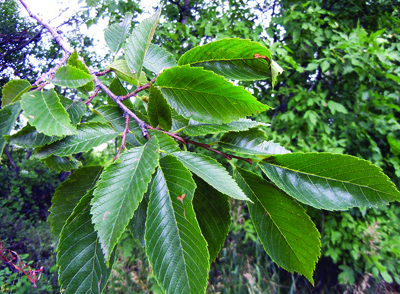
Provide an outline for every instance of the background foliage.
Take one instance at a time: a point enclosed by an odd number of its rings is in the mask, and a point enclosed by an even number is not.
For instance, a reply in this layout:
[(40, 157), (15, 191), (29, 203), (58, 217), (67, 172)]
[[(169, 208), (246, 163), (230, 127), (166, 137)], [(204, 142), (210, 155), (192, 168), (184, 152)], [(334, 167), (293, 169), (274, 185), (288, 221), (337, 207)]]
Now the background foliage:
[[(261, 4), (257, 1), (192, 0), (188, 1), (168, 1), (155, 36), (156, 41), (178, 57), (189, 49), (212, 40), (230, 37), (246, 38), (266, 44), (285, 71), (273, 91), (269, 82), (261, 81), (255, 83), (239, 82), (273, 108), (264, 115), (258, 115), (257, 120), (272, 124), (267, 136), (293, 151), (325, 151), (354, 155), (371, 161), (384, 169), (394, 182), (399, 186), (400, 168), (399, 94), (400, 90), (400, 18), (398, 1), (295, 1), (266, 1)], [(322, 258), (317, 266), (315, 291), (341, 292), (347, 289), (354, 291), (384, 291), (398, 288), (400, 242), (397, 236), (399, 231), (399, 207), (394, 205), (362, 211), (355, 209), (340, 213), (311, 212), (322, 234)], [(279, 270), (264, 253), (257, 238), (247, 209), (232, 201), (234, 212), (232, 226), (224, 248), (212, 268), (209, 289), (210, 293), (241, 293), (303, 291), (308, 294), (311, 290), (303, 279)], [(50, 173), (28, 157), (29, 150), (13, 149), (9, 146), (16, 168), (3, 156), (4, 165), (0, 166), (2, 177), (2, 196), (1, 213), (2, 223), (24, 223), (17, 232), (28, 232), (23, 228), (32, 226), (44, 236), (50, 237), (37, 218), (44, 220), (50, 199), (43, 189), (54, 189), (66, 175)], [(145, 292), (150, 290), (157, 294), (157, 285), (152, 275), (148, 276), (148, 262), (144, 252), (131, 236), (124, 234), (125, 242), (120, 247), (124, 266), (116, 268), (108, 289), (109, 293), (122, 293), (128, 289)], [(106, 14), (111, 23), (119, 21), (126, 12), (132, 12), (134, 21), (142, 11), (136, 1), (88, 1), (88, 7), (76, 17), (76, 26), (94, 24)], [(53, 43), (45, 45), (47, 50), (37, 50), (40, 43), (30, 42), (20, 50), (15, 50), (3, 58), (2, 69), (14, 64), (13, 74), (33, 80), (43, 68), (28, 68), (26, 55), (31, 54), (45, 63), (58, 55)], [(30, 27), (29, 20), (8, 17), (1, 20), (1, 54), (5, 55), (10, 47), (7, 36), (15, 37), (25, 33), (22, 41), (40, 37), (40, 28)], [(10, 246), (16, 237), (22, 242), (24, 233), (14, 234), (2, 225), (1, 239)], [(11, 1), (2, 1), (0, 5), (4, 15), (16, 15), (17, 6)], [(90, 38), (78, 36), (70, 42), (79, 49), (79, 44), (90, 44)], [(88, 52), (85, 59), (96, 64), (98, 59)], [(31, 253), (28, 259), (44, 265), (37, 257)], [(7, 81), (7, 73), (2, 75), (2, 85)], [(4, 284), (9, 285), (18, 280), (13, 278)], [(45, 248), (46, 254), (50, 256), (52, 248)], [(98, 161), (104, 160), (94, 156), (89, 160)], [(9, 279), (10, 275), (3, 275), (3, 279)]]

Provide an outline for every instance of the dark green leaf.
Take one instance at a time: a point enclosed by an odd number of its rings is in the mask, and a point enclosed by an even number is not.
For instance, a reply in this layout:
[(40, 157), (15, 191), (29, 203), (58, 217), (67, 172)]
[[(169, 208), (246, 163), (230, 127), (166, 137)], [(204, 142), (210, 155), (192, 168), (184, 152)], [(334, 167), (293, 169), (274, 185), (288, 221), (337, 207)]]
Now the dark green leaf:
[(20, 104), (21, 103), (17, 102), (16, 103), (7, 105), (1, 109), (0, 110), (0, 158), (3, 151), (6, 141), (3, 137), (9, 135), (14, 126), (14, 124), (20, 112), (21, 108)]
[(79, 101), (73, 101), (62, 96), (60, 96), (60, 101), (64, 107), (68, 114), (71, 120), (72, 125), (76, 126), (79, 122), (80, 123), (82, 118), (85, 113), (87, 108), (85, 104)]
[(193, 203), (194, 209), (203, 235), (207, 242), (211, 262), (215, 261), (224, 243), (229, 230), (231, 220), (229, 198), (225, 195), (215, 189), (200, 178), (194, 175), (194, 178), (197, 188), (196, 187)]
[(143, 197), (143, 199), (140, 203), (138, 207), (135, 211), (132, 219), (129, 225), (129, 228), (134, 238), (135, 238), (140, 241), (140, 242), (143, 247), (145, 246), (145, 242), (144, 238), (145, 234), (145, 224), (147, 216), (148, 199), (145, 198), (147, 197)]
[(1, 104), (3, 108), (8, 105), (14, 102), (18, 101), (21, 96), (32, 88), (29, 82), (25, 80), (20, 79), (18, 80), (12, 80), (5, 84), (2, 90)]
[(57, 236), (59, 235), (65, 223), (71, 214), (74, 208), (82, 197), (91, 189), (93, 188), (103, 168), (99, 166), (91, 166), (89, 167), (83, 167), (73, 172), (66, 181), (63, 182), (56, 190), (52, 200), (53, 204), (49, 210), (50, 214), (47, 220), (50, 222), (53, 233)]
[(196, 186), (189, 171), (175, 157), (167, 156), (160, 160), (160, 165), (152, 185), (148, 207), (145, 236), (146, 250), (150, 263), (159, 283), (166, 293), (183, 294), (205, 293), (209, 267), (209, 255), (207, 249), (207, 244), (202, 235), (192, 205), (193, 194)]
[(153, 127), (159, 127), (167, 131), (171, 130), (172, 122), (171, 111), (169, 106), (163, 95), (157, 86), (151, 85), (149, 97), (148, 108), (148, 114), (150, 122)]
[(234, 198), (241, 200), (249, 200), (230, 175), (227, 171), (219, 162), (212, 158), (201, 154), (189, 152), (181, 151), (171, 153), (172, 155), (177, 157), (187, 168), (201, 178), (207, 183), (222, 193)]
[(157, 165), (159, 160), (158, 147), (158, 142), (156, 138), (152, 138), (143, 146), (134, 148), (121, 154), (118, 161), (105, 168), (97, 185), (92, 202), (91, 214), (93, 215), (93, 222), (97, 231), (104, 254), (107, 260), (110, 258), (111, 253), (116, 245), (142, 199)]
[(320, 235), (314, 224), (301, 206), (292, 198), (272, 184), (252, 173), (239, 168), (234, 173), (235, 178), (239, 185), (245, 193), (253, 202), (248, 204), (250, 215), (255, 227), (258, 236), (267, 254), (280, 266), (291, 272), (295, 271), (303, 275), (313, 284), (313, 271), (320, 255)]
[(171, 153), (177, 151), (181, 151), (177, 142), (169, 136), (166, 134), (160, 131), (154, 130), (149, 130), (150, 137), (151, 136), (156, 136), (159, 142), (160, 149), (169, 153)]
[(150, 44), (144, 60), (143, 66), (149, 70), (157, 74), (161, 72), (164, 68), (168, 68), (170, 67), (177, 66), (177, 63), (173, 55), (159, 46), (154, 44)]
[(275, 155), (270, 157), (259, 164), (261, 168), (270, 179), (281, 189), (291, 196), (304, 203), (313, 207), (331, 210), (343, 210), (353, 207), (368, 207), (386, 204), (391, 201), (400, 200), (400, 194), (386, 175), (384, 175), (381, 169), (367, 161), (346, 155), (326, 153), (291, 153), (293, 154)]
[(49, 81), (54, 84), (60, 86), (69, 88), (73, 88), (77, 89), (93, 81), (93, 77), (88, 73), (82, 70), (70, 65), (65, 65), (67, 66), (60, 67), (55, 74), (53, 78)]
[(267, 110), (269, 107), (257, 101), (250, 93), (240, 86), (235, 86), (220, 76), (212, 72), (199, 68), (193, 68), (189, 66), (181, 66), (168, 69), (161, 73), (157, 79), (157, 83), (172, 109), (173, 108), (181, 115), (186, 118), (191, 118), (199, 122), (210, 123), (226, 123)]
[(21, 105), (25, 115), (29, 120), (30, 124), (35, 127), (37, 131), (49, 136), (59, 136), (76, 134), (77, 132), (75, 127), (71, 123), (70, 117), (60, 102), (60, 100), (56, 92), (52, 89), (48, 91), (36, 91), (23, 94)]
[(57, 248), (57, 265), (59, 268), (59, 283), (63, 293), (79, 294), (94, 293), (100, 294), (104, 290), (111, 272), (111, 270), (114, 259), (113, 258), (109, 269), (107, 268), (100, 246), (97, 235), (91, 222), (90, 205), (93, 189), (82, 198), (67, 221), (60, 235), (60, 241)]
[(107, 142), (116, 138), (119, 133), (113, 129), (110, 125), (102, 123), (92, 122), (78, 125), (78, 131), (77, 135), (68, 136), (61, 140), (53, 143), (42, 148), (37, 151), (36, 157), (41, 158), (45, 158), (51, 155), (63, 156), (67, 156), (81, 152), (86, 152), (97, 146)]
[[(271, 75), (270, 64), (272, 59), (270, 50), (263, 46), (259, 43), (248, 40), (235, 38), (231, 39), (224, 39), (212, 42), (202, 46), (195, 47), (184, 54), (179, 60), (178, 65), (184, 65), (199, 66), (223, 76), (228, 79), (245, 80), (256, 80), (265, 79)], [(260, 58), (262, 56), (267, 58)]]
[(59, 172), (63, 171), (67, 171), (68, 172), (74, 169), (78, 169), (82, 164), (80, 161), (74, 158), (62, 157), (52, 155), (52, 156), (45, 158), (43, 161), (48, 167), (54, 170)]
[(35, 128), (28, 124), (18, 132), (10, 136), (4, 136), (10, 143), (15, 144), (29, 148), (34, 148), (43, 146), (54, 142), (64, 138), (59, 136), (47, 136), (43, 134), (38, 132)]

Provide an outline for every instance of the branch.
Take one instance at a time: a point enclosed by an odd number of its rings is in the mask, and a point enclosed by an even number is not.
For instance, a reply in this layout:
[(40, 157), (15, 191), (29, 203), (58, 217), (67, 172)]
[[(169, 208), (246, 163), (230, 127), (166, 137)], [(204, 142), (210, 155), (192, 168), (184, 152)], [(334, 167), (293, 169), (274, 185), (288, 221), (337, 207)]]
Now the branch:
[(134, 97), (140, 92), (146, 89), (150, 88), (151, 84), (155, 83), (156, 80), (158, 76), (158, 73), (150, 82), (142, 86), (137, 87), (137, 89), (131, 93), (130, 93), (125, 96), (120, 97), (121, 100), (125, 100), (131, 98), (129, 97)]
[(130, 116), (128, 114), (124, 114), (124, 115), (126, 119), (125, 124), (125, 128), (121, 136), (122, 137), (122, 141), (119, 149), (115, 157), (114, 156), (114, 161), (116, 161), (120, 154), (123, 149), (125, 149), (125, 143), (127, 135), (129, 132), (129, 128)]

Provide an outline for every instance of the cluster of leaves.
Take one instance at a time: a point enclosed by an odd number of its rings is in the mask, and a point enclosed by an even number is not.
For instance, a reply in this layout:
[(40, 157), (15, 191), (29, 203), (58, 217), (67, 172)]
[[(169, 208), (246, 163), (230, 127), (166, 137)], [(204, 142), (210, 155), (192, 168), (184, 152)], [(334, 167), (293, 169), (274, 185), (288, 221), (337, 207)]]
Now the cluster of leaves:
[[(127, 15), (122, 24), (114, 24), (105, 30), (106, 41), (114, 56), (123, 48), (124, 55), (112, 63), (106, 71), (96, 74), (89, 70), (76, 54), (63, 47), (69, 57), (66, 63), (58, 65), (55, 74), (49, 74), (47, 80), (52, 84), (78, 91), (87, 97), (86, 104), (61, 96), (54, 90), (37, 90), (24, 80), (13, 80), (3, 88), (0, 133), (1, 150), (7, 142), (35, 149), (35, 156), (41, 158), (48, 166), (57, 170), (75, 170), (55, 193), (49, 219), (54, 233), (60, 236), (57, 258), (60, 287), (67, 293), (100, 292), (105, 288), (115, 257), (115, 249), (125, 230), (129, 229), (144, 245), (157, 281), (166, 293), (205, 293), (209, 268), (222, 247), (230, 224), (229, 197), (246, 202), (258, 237), (269, 256), (279, 265), (291, 272), (296, 271), (313, 283), (312, 274), (320, 254), (320, 234), (300, 203), (319, 209), (334, 210), (380, 205), (400, 199), (400, 193), (378, 167), (355, 157), (329, 153), (291, 153), (280, 145), (266, 139), (265, 124), (246, 118), (269, 109), (242, 87), (233, 85), (229, 80), (249, 81), (265, 79), (271, 75), (273, 85), (281, 69), (272, 59), (271, 52), (259, 43), (238, 39), (224, 39), (193, 48), (176, 61), (170, 53), (151, 43), (161, 10), (141, 23), (128, 35), (132, 15)], [(85, 166), (73, 155), (89, 152), (92, 148), (115, 139), (121, 134), (120, 149), (114, 161), (101, 166)], [(91, 109), (96, 115), (89, 122), (84, 119), (86, 107), (102, 89), (117, 106), (105, 105)], [(231, 173), (224, 167), (225, 161), (187, 150), (188, 144), (202, 147), (229, 160), (236, 158), (239, 162), (229, 161)], [(21, 109), (29, 124), (14, 135), (8, 136)], [(216, 134), (218, 149), (188, 138)], [(97, 76), (111, 72), (116, 76), (107, 88)], [(252, 173), (240, 166), (255, 164), (264, 175)], [(144, 90), (148, 92), (138, 101), (138, 94)], [(129, 102), (128, 97), (136, 97), (135, 103)], [(149, 78), (143, 71), (143, 67), (151, 73)]]

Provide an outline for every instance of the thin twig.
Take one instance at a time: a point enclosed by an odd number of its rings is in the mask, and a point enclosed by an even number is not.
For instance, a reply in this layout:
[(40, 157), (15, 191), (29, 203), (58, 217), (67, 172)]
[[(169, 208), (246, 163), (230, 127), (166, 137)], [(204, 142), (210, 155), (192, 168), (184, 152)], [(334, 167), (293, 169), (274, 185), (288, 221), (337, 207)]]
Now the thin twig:
[(96, 72), (95, 75), (98, 76), (102, 76), (107, 74), (107, 73), (112, 71), (111, 68), (107, 68), (107, 69), (101, 72)]
[(88, 97), (88, 100), (84, 102), (84, 104), (89, 105), (93, 99), (97, 96), (100, 90), (100, 87), (98, 86), (96, 86), (94, 93)]
[(135, 96), (140, 92), (146, 89), (150, 88), (151, 84), (155, 83), (156, 80), (158, 76), (157, 74), (151, 81), (146, 84), (142, 86), (136, 87), (138, 88), (131, 93), (130, 93), (125, 96), (121, 96), (120, 98), (122, 101), (130, 98)]
[(127, 135), (129, 132), (129, 127), (130, 117), (126, 112), (124, 115), (126, 119), (125, 123), (125, 127), (123, 132), (121, 136), (122, 140), (118, 151), (115, 157), (114, 156), (114, 161), (116, 161), (119, 156), (121, 152), (121, 151), (125, 149), (125, 143)]

